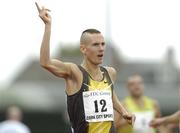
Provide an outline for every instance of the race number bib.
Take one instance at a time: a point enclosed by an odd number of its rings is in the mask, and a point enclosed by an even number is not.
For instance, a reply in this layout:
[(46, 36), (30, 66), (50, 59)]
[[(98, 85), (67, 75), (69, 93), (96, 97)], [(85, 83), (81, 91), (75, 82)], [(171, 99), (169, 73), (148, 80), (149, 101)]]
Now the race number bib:
[(87, 122), (96, 122), (109, 121), (113, 121), (113, 109), (112, 98), (112, 94), (110, 90), (98, 90), (94, 91), (89, 91), (83, 92), (83, 98), (85, 114), (85, 118)]
[(154, 113), (152, 111), (149, 111), (145, 112), (136, 112), (134, 113), (136, 117), (136, 119), (134, 125), (134, 133), (151, 133), (153, 132), (153, 128), (152, 128), (149, 126), (150, 122), (154, 117)]

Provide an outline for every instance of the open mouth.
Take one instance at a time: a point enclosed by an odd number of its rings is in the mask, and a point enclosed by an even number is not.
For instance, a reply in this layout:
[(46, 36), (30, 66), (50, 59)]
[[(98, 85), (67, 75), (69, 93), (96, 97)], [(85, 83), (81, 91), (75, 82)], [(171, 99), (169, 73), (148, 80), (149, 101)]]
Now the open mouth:
[(98, 57), (103, 57), (103, 54), (99, 54), (101, 55), (98, 55)]

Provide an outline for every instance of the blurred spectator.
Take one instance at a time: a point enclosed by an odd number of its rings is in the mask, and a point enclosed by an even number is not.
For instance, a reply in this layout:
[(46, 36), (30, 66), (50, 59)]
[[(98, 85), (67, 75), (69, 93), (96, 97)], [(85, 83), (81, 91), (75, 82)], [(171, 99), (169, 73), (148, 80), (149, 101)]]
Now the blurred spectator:
[[(144, 85), (142, 77), (139, 75), (133, 75), (129, 77), (127, 82), (127, 86), (130, 96), (126, 97), (123, 102), (124, 105), (128, 111), (136, 115), (136, 120), (133, 127), (127, 124), (127, 122), (123, 120), (123, 119), (119, 113), (115, 112), (115, 126), (117, 129), (118, 133), (156, 133), (156, 129), (149, 126), (150, 121), (153, 120), (153, 119), (161, 116), (161, 113), (158, 105), (156, 101), (144, 95)], [(165, 127), (159, 127), (157, 130), (161, 133), (168, 133), (165, 131)]]
[(20, 121), (22, 121), (22, 111), (16, 106), (12, 106), (8, 108), (6, 114), (7, 120), (4, 121), (0, 123), (0, 133), (30, 133), (30, 131), (28, 127)]

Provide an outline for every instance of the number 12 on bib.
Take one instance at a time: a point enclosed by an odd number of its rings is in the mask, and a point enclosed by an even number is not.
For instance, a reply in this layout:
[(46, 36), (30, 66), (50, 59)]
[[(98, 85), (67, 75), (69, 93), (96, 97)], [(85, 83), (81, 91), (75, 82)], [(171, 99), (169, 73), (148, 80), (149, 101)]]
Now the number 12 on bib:
[(113, 121), (114, 117), (113, 112), (112, 95), (111, 91), (109, 90), (105, 90), (99, 91), (99, 90), (97, 91), (89, 91), (83, 92), (83, 98), (85, 114), (85, 118), (87, 122), (98, 122), (109, 121)]

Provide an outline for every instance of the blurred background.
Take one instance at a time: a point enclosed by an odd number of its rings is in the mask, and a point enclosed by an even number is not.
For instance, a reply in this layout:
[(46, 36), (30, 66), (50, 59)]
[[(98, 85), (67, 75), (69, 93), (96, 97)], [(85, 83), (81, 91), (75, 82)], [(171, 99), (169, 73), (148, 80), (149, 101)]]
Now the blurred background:
[[(64, 61), (71, 61), (80, 64), (82, 60), (82, 56), (79, 50), (79, 39), (82, 31), (88, 28), (95, 28), (101, 31), (105, 37), (107, 45), (106, 54), (104, 60), (104, 65), (112, 66), (116, 68), (118, 75), (117, 81), (115, 85), (115, 89), (120, 99), (128, 95), (125, 83), (128, 77), (133, 74), (140, 74), (144, 78), (145, 84), (145, 94), (158, 100), (163, 116), (173, 113), (180, 108), (180, 14), (180, 0), (153, 0), (149, 1), (139, 0), (128, 0), (124, 1), (110, 0), (36, 0), (39, 4), (44, 6), (51, 10), (52, 22), (51, 52), (52, 57), (60, 58)], [(5, 111), (8, 106), (13, 105), (17, 105), (23, 110), (24, 116), (23, 122), (28, 126), (33, 133), (70, 133), (70, 128), (66, 111), (66, 95), (64, 89), (65, 87), (64, 80), (57, 78), (39, 66), (39, 54), (40, 46), (44, 29), (44, 25), (38, 16), (38, 13), (34, 3), (36, 1), (28, 0), (0, 0), (0, 14), (1, 18), (0, 27), (0, 59), (1, 63), (0, 68), (0, 121), (5, 120)]]

